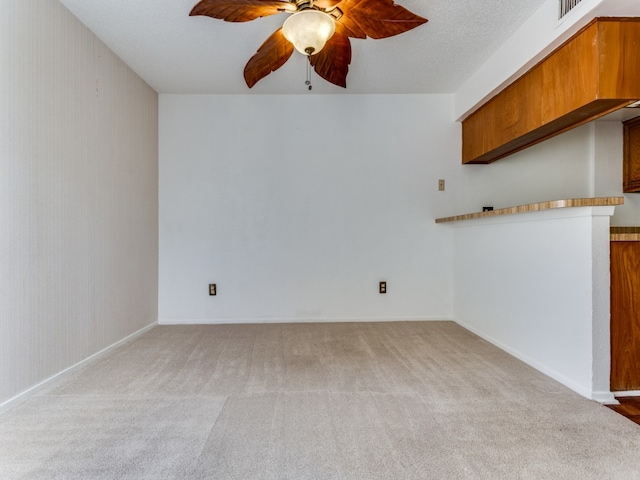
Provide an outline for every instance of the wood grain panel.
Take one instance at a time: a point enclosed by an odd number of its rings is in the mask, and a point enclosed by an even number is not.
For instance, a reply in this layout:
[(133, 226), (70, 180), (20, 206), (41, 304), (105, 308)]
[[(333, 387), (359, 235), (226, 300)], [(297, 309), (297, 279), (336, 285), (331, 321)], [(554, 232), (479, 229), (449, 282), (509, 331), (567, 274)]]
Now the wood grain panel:
[(640, 83), (640, 18), (624, 18), (620, 19), (603, 20), (598, 22), (598, 56), (599, 62), (598, 91), (598, 98), (623, 99), (638, 98)]
[(611, 387), (612, 391), (640, 390), (640, 242), (621, 242), (611, 242)]
[(490, 163), (546, 139), (592, 120), (631, 103), (640, 96), (640, 56), (638, 50), (640, 43), (640, 19), (616, 19), (609, 18), (594, 20), (525, 74), (495, 96), (462, 122), (463, 138), (462, 163)]
[(624, 146), (623, 169), (623, 189), (624, 193), (629, 193), (640, 192), (640, 117), (637, 117), (624, 123)]

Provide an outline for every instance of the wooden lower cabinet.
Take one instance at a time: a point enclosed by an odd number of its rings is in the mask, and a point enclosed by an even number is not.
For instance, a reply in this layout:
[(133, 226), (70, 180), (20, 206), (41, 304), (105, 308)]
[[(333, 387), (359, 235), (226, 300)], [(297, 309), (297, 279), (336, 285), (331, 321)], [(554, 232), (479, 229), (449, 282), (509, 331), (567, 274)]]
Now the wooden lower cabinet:
[(611, 391), (619, 391), (640, 390), (640, 241), (611, 241)]

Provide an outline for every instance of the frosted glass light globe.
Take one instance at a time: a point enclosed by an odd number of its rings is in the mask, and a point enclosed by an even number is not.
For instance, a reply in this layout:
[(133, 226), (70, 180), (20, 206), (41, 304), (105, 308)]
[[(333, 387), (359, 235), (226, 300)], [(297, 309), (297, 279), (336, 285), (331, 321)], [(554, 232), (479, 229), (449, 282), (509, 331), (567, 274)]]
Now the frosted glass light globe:
[(332, 17), (327, 14), (317, 10), (312, 9), (308, 9), (296, 13), (292, 15), (284, 22), (283, 29), (283, 34), (286, 39), (293, 44), (297, 51), (305, 55), (314, 55), (321, 51), (327, 41), (331, 38), (335, 31), (335, 23)]

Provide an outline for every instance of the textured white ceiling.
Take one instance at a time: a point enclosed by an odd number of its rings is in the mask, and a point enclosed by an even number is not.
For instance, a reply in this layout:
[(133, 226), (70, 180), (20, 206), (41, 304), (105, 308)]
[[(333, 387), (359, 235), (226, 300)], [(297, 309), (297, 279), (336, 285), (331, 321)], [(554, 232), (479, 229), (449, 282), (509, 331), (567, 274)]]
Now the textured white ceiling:
[[(265, 78), (249, 91), (243, 79), (243, 67), (264, 40), (283, 23), (286, 13), (243, 23), (229, 23), (207, 17), (188, 17), (189, 12), (198, 0), (59, 0), (159, 93), (260, 93), (281, 94), (306, 92), (306, 58), (296, 52), (283, 67)], [(428, 19), (428, 23), (402, 35), (380, 40), (352, 40), (353, 56), (345, 90), (334, 86), (314, 75), (312, 79), (315, 93), (454, 93), (490, 56), (546, 0), (397, 0), (399, 4)]]

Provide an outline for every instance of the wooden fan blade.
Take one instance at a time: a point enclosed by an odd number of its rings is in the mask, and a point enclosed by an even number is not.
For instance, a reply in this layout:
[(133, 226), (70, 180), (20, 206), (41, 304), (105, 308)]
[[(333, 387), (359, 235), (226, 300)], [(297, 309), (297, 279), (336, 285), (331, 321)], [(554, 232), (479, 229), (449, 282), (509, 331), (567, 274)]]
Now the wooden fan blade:
[(329, 39), (322, 50), (317, 54), (309, 57), (309, 61), (319, 75), (329, 82), (341, 87), (346, 88), (346, 79), (348, 72), (348, 68), (351, 61), (351, 47), (349, 37), (343, 33), (335, 32), (333, 36)]
[(244, 72), (245, 80), (249, 88), (252, 88), (258, 81), (279, 68), (289, 59), (294, 49), (293, 45), (285, 39), (281, 28), (275, 32), (261, 45), (256, 54), (253, 55), (245, 67)]
[(190, 16), (202, 15), (224, 20), (230, 22), (244, 22), (253, 20), (257, 18), (271, 15), (286, 11), (295, 11), (295, 6), (288, 1), (270, 0), (201, 0), (191, 11)]
[(344, 0), (338, 5), (344, 16), (336, 22), (344, 25), (345, 30), (358, 34), (363, 33), (370, 38), (377, 39), (385, 38), (403, 33), (429, 21), (413, 13), (401, 6), (395, 4), (393, 0)]
[(335, 25), (336, 31), (352, 38), (356, 38), (365, 39), (367, 38), (365, 31), (359, 26), (357, 22), (344, 13), (343, 16), (338, 20), (336, 20)]
[(343, 0), (314, 0), (313, 5), (320, 8), (324, 9), (328, 9), (332, 8), (342, 1)]

